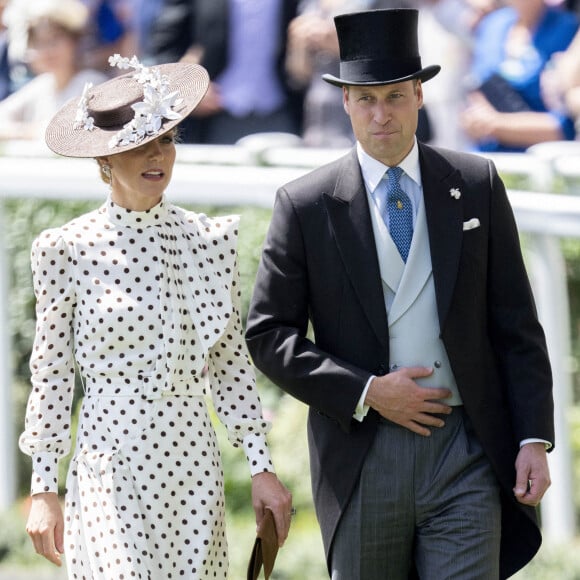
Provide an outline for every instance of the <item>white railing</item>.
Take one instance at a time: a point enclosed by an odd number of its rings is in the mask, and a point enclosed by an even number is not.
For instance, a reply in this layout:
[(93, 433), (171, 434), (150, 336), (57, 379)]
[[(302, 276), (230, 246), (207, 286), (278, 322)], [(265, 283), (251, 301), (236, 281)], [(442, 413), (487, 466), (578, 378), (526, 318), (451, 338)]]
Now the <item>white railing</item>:
[[(508, 191), (520, 231), (527, 234), (526, 258), (540, 317), (545, 329), (553, 368), (556, 409), (556, 448), (550, 455), (553, 483), (542, 504), (542, 518), (546, 537), (556, 541), (572, 539), (575, 532), (571, 457), (567, 411), (571, 403), (572, 385), (571, 374), (570, 319), (565, 266), (560, 247), (560, 237), (580, 237), (580, 197), (525, 191)], [(242, 151), (239, 147), (209, 147), (181, 146), (168, 196), (177, 203), (224, 205), (254, 205), (271, 208), (277, 186), (305, 173), (312, 167), (339, 156), (343, 151), (312, 151), (296, 148)], [(103, 199), (106, 193), (105, 185), (99, 182), (96, 162), (89, 160), (66, 160), (30, 150), (15, 153), (5, 149), (0, 160), (0, 202), (6, 198)], [(6, 244), (0, 244), (0, 422), (4, 426), (0, 444), (0, 460), (4, 473), (0, 486), (0, 509), (11, 505), (15, 494), (14, 467), (16, 450), (12, 435), (13, 417), (10, 396), (10, 339), (7, 320), (8, 294), (6, 271)], [(553, 160), (531, 156), (494, 156), (500, 173), (514, 172), (527, 175), (532, 183), (546, 188), (552, 178)], [(574, 165), (567, 164), (568, 178), (573, 183), (579, 181), (580, 161)], [(0, 229), (2, 216), (0, 205)]]

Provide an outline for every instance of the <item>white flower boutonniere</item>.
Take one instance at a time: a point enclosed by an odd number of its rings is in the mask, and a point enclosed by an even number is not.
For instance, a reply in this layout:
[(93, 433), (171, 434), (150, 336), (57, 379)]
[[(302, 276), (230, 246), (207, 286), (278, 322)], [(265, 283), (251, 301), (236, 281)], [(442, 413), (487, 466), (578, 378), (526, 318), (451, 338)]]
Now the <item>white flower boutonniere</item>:
[(451, 188), (449, 192), (452, 198), (458, 199), (461, 197), (461, 193), (459, 189), (455, 188)]

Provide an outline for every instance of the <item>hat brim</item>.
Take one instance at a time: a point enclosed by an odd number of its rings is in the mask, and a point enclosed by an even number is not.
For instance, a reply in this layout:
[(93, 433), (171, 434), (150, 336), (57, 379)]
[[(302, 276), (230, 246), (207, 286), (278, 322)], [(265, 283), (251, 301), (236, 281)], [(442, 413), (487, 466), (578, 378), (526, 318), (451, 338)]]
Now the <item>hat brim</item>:
[[(137, 142), (133, 142), (123, 145), (110, 146), (111, 139), (122, 129), (123, 125), (103, 127), (96, 126), (91, 130), (74, 127), (80, 96), (69, 101), (57, 112), (47, 127), (45, 134), (45, 142), (53, 152), (67, 157), (86, 158), (106, 157), (131, 150), (146, 144), (162, 135), (178, 125), (195, 109), (206, 93), (209, 85), (209, 77), (206, 69), (196, 64), (172, 63), (154, 66), (168, 79), (170, 92), (177, 91), (181, 102), (172, 109), (181, 116), (177, 119), (162, 119), (161, 127), (155, 134), (149, 135)], [(116, 95), (123, 92), (123, 87), (128, 87), (137, 82), (132, 72), (114, 78), (91, 88), (88, 94), (89, 106), (92, 95), (98, 94), (101, 99), (109, 92)]]
[(409, 80), (418, 79), (425, 82), (431, 79), (439, 73), (441, 69), (440, 65), (430, 65), (410, 75), (387, 80), (383, 79), (359, 81), (361, 80), (342, 79), (328, 73), (322, 75), (322, 79), (331, 84), (339, 87), (346, 86), (373, 86), (388, 85), (407, 81)]

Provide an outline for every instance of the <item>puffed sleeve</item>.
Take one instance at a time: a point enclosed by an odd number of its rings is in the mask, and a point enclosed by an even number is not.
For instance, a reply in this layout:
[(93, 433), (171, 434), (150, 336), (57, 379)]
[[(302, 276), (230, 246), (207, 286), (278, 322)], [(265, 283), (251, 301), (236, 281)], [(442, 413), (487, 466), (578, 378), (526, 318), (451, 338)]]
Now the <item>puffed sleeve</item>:
[(213, 403), (220, 420), (226, 427), (229, 439), (235, 447), (242, 445), (246, 453), (252, 476), (263, 471), (274, 471), (266, 439), (266, 435), (271, 426), (269, 422), (263, 419), (261, 405), (255, 382), (255, 374), (244, 342), (240, 311), (240, 286), (237, 265), (234, 265), (234, 271), (231, 283), (232, 311), (226, 329), (210, 350), (208, 360), (208, 371), (212, 394)]
[(29, 396), (25, 420), (25, 429), (18, 442), (22, 452), (32, 457), (32, 472), (31, 493), (56, 492), (58, 488), (58, 459), (69, 452), (71, 444), (70, 425), (72, 399), (74, 390), (73, 319), (75, 296), (70, 257), (66, 243), (59, 230), (46, 230), (34, 241), (31, 253), (31, 262), (36, 305), (36, 332), (30, 363), (32, 390)]

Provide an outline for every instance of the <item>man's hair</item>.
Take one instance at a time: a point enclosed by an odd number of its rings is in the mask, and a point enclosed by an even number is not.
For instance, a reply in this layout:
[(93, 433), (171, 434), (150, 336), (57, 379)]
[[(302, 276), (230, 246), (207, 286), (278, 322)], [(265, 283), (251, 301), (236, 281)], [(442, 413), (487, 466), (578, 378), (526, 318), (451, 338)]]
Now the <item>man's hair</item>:
[[(418, 84), (420, 80), (421, 79), (415, 78), (413, 80), (412, 78), (414, 93), (416, 94)], [(354, 85), (350, 85), (346, 84), (342, 87), (346, 89), (347, 93), (349, 92), (350, 88), (350, 87)]]

